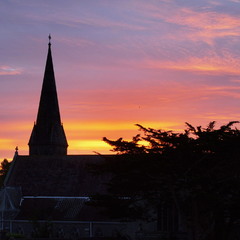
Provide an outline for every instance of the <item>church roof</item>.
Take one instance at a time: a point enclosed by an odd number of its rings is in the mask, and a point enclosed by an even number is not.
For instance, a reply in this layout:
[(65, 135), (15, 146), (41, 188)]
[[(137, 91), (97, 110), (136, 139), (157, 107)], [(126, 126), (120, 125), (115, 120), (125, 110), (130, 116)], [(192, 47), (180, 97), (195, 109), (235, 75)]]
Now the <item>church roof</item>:
[(47, 198), (39, 197), (37, 198), (23, 198), (21, 205), (21, 210), (17, 216), (16, 220), (27, 219), (49, 220), (72, 221), (98, 221), (109, 220), (109, 217), (106, 217), (101, 208), (97, 208), (90, 206), (86, 204), (86, 200), (78, 198), (68, 198), (60, 197), (56, 198), (52, 197), (53, 198)]
[(61, 121), (58, 101), (56, 85), (52, 57), (51, 49), (50, 36), (49, 38), (48, 51), (43, 82), (42, 87), (40, 100), (37, 117), (36, 123), (34, 125), (31, 136), (29, 142), (30, 155), (67, 155), (67, 141), (63, 127)]
[(29, 156), (15, 155), (5, 186), (21, 187), (23, 196), (64, 196), (87, 197), (99, 193), (106, 193), (107, 189), (106, 183), (109, 181), (109, 176), (96, 176), (90, 173), (88, 168), (90, 163), (98, 163), (103, 161), (103, 157), (98, 155), (78, 155), (56, 156)]

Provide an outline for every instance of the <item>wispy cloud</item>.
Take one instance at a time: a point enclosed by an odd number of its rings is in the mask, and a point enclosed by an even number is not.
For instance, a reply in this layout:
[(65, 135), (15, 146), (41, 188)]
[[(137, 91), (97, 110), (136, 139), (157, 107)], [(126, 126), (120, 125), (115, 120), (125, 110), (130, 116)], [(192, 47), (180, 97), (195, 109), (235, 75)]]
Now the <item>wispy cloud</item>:
[[(222, 5), (223, 10), (225, 6), (221, 3), (205, 2), (205, 6), (198, 7), (193, 1), (191, 5), (183, 1), (181, 5), (180, 3), (175, 1), (168, 1), (162, 2), (161, 3), (145, 2), (141, 2), (137, 8), (145, 16), (144, 21), (149, 23), (149, 27), (164, 33), (163, 37), (167, 39), (172, 38), (179, 42), (188, 40), (195, 41), (203, 41), (211, 45), (216, 38), (240, 36), (240, 24), (238, 15), (231, 14), (231, 12), (222, 12), (215, 6)], [(168, 28), (165, 30), (167, 24)]]
[(175, 16), (174, 18), (166, 18), (166, 21), (183, 26), (188, 27), (190, 31), (186, 34), (191, 40), (196, 41), (201, 40), (213, 45), (213, 41), (217, 38), (230, 37), (240, 36), (240, 26), (239, 17), (232, 16), (228, 14), (221, 13), (210, 11), (203, 12), (185, 8), (180, 10)]
[(9, 66), (3, 65), (1, 66), (0, 67), (0, 75), (20, 75), (22, 73), (22, 69), (18, 68), (16, 68)]
[(239, 29), (240, 25), (239, 20), (239, 18), (226, 14), (210, 11), (199, 11), (193, 10), (189, 8), (181, 8), (183, 9), (178, 9), (179, 11), (172, 17), (165, 15), (164, 18), (166, 22), (174, 23), (178, 25), (180, 25), (197, 28), (199, 29), (216, 30), (220, 30)]
[(215, 74), (219, 75), (224, 73), (233, 74), (240, 74), (240, 60), (235, 58), (229, 54), (225, 54), (225, 57), (220, 57), (216, 54), (213, 54), (216, 56), (196, 57), (190, 57), (186, 59), (178, 59), (170, 61), (160, 60), (147, 60), (143, 63), (140, 65), (143, 67), (149, 68), (164, 69), (170, 69), (186, 71), (199, 72), (204, 72), (210, 74)]
[[(1, 55), (6, 57), (0, 65), (0, 79), (11, 79), (15, 81), (1, 81), (0, 93), (1, 99), (1, 115), (0, 144), (13, 153), (15, 145), (20, 145), (21, 154), (28, 151), (27, 143), (36, 115), (47, 48), (47, 36), (49, 32), (53, 34), (52, 45), (54, 65), (63, 122), (70, 146), (70, 152), (81, 153), (82, 149), (92, 152), (104, 147), (100, 139), (104, 136), (111, 138), (124, 137), (129, 138), (136, 133), (135, 122), (154, 128), (181, 129), (185, 121), (201, 124), (205, 121), (217, 120), (226, 121), (239, 118), (240, 91), (239, 87), (240, 77), (240, 39), (239, 0), (204, 0), (198, 1), (180, 0), (128, 0), (114, 1), (104, 0), (98, 1), (58, 0), (58, 4), (53, 1), (10, 0), (1, 4), (0, 17), (3, 26), (0, 31), (2, 38), (2, 50)], [(3, 153), (0, 147), (0, 158)]]

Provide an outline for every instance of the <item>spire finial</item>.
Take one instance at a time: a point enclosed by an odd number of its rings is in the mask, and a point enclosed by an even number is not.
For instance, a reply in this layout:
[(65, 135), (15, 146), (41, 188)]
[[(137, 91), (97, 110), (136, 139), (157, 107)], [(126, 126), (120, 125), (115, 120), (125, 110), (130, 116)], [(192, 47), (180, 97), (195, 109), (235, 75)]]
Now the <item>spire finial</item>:
[(49, 41), (49, 44), (47, 45), (51, 46), (51, 36), (50, 33), (48, 37)]

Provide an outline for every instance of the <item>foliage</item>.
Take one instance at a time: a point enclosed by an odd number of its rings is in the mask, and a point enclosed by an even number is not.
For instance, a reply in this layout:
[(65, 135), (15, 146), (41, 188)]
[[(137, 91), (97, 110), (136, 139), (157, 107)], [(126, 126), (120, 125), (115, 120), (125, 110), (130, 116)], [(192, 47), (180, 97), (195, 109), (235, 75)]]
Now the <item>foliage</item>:
[(52, 233), (52, 223), (50, 222), (45, 222), (41, 223), (37, 221), (34, 221), (32, 222), (34, 231), (33, 230), (32, 237), (35, 238), (50, 238), (50, 237)]
[(7, 159), (5, 159), (1, 162), (0, 169), (0, 186), (3, 186), (4, 180), (7, 174), (11, 164)]
[(25, 238), (26, 238), (23, 234), (17, 233), (7, 233), (7, 239), (15, 239), (22, 238), (20, 239)]
[[(112, 160), (106, 159), (105, 163), (98, 166), (92, 166), (92, 172), (99, 174), (111, 173), (111, 180), (108, 186), (109, 194), (108, 196), (93, 197), (92, 204), (104, 206), (111, 212), (114, 217), (137, 218), (151, 219), (153, 216), (150, 209), (158, 206), (159, 202), (165, 202), (172, 201), (175, 205), (177, 209), (183, 225), (195, 237), (191, 239), (226, 239), (229, 232), (235, 222), (240, 219), (240, 142), (240, 131), (233, 126), (238, 122), (233, 121), (215, 130), (215, 122), (210, 122), (206, 129), (200, 126), (194, 127), (190, 124), (186, 122), (186, 130), (182, 133), (175, 133), (171, 131), (158, 130), (137, 125), (143, 133), (143, 135), (138, 134), (130, 141), (126, 141), (121, 138), (115, 141), (104, 138), (104, 141), (111, 145), (117, 154)], [(118, 209), (121, 205), (121, 211), (114, 211), (114, 209)], [(140, 143), (144, 140), (144, 144)]]

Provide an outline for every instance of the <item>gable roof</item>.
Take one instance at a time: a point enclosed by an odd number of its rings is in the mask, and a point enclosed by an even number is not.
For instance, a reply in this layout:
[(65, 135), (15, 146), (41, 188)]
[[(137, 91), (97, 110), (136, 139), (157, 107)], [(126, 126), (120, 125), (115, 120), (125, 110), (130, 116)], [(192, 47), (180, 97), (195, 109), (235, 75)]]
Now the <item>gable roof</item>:
[(98, 221), (109, 220), (100, 208), (89, 206), (86, 203), (87, 200), (79, 198), (67, 198), (61, 197), (53, 198), (55, 197), (49, 198), (40, 197), (32, 198), (27, 197), (23, 199), (21, 206), (21, 210), (18, 214), (16, 218), (18, 220), (28, 219), (29, 220), (43, 220), (66, 221)]
[(21, 187), (23, 196), (77, 196), (85, 197), (99, 193), (105, 193), (107, 190), (106, 184), (109, 180), (109, 176), (95, 176), (90, 173), (88, 169), (88, 164), (103, 161), (104, 157), (97, 155), (77, 155), (55, 156), (29, 156), (15, 155), (10, 172), (9, 173), (4, 186)]

